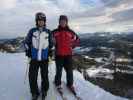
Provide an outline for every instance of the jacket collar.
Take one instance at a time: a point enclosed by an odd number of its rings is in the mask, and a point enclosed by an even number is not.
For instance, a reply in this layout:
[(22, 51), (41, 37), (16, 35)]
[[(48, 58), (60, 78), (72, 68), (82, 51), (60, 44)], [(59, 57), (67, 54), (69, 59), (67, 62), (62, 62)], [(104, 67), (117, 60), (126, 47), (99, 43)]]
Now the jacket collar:
[(64, 27), (64, 28), (59, 25), (58, 28), (59, 31), (69, 30), (69, 27), (68, 26)]

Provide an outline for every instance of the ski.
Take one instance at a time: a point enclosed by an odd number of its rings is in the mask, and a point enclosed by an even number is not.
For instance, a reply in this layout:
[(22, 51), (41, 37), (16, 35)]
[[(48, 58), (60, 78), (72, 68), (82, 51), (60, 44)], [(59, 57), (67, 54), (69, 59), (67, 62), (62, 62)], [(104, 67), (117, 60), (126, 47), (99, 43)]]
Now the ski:
[(64, 95), (63, 90), (60, 86), (60, 88), (57, 88), (57, 90), (60, 95), (62, 99), (63, 100), (67, 100), (67, 99)]
[(82, 100), (82, 98), (81, 97), (77, 95), (76, 91), (71, 89), (67, 86), (67, 87), (72, 94), (73, 94), (76, 99), (77, 100)]

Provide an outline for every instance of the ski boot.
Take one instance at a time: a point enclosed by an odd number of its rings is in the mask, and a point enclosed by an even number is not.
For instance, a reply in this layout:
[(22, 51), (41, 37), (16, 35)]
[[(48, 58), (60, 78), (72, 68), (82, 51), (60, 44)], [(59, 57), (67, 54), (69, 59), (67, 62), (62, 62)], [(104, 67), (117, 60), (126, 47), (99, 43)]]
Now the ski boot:
[(45, 93), (42, 93), (42, 100), (46, 100), (45, 99), (47, 95), (47, 92), (43, 92)]
[(37, 100), (38, 99), (38, 95), (33, 95), (32, 98), (32, 100)]

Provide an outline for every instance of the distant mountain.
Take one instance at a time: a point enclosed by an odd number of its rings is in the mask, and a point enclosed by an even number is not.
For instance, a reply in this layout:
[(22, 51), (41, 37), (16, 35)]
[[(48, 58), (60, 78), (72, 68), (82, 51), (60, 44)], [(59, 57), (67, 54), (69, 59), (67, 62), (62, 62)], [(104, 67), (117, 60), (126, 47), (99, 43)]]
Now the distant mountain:
[(24, 42), (24, 37), (16, 37), (18, 38), (8, 39), (0, 39), (0, 51), (3, 52), (15, 53), (16, 52), (23, 52), (24, 51), (23, 40)]
[(109, 47), (113, 45), (109, 45), (113, 43), (111, 42), (115, 42), (119, 40), (120, 41), (133, 42), (133, 33), (132, 32), (128, 33), (117, 33), (103, 32), (98, 32), (96, 33), (80, 34), (79, 36), (81, 41), (81, 45), (82, 47), (87, 46), (95, 46), (93, 47), (102, 46), (109, 46)]
[[(107, 32), (94, 32), (96, 33), (91, 33), (79, 34), (80, 40), (80, 46), (85, 48), (88, 47), (107, 47), (111, 48), (118, 44), (118, 45), (121, 44), (133, 45), (133, 32), (127, 33), (123, 33)], [(5, 52), (12, 52), (10, 53), (18, 52), (22, 52), (24, 51), (23, 40), (24, 42), (24, 37), (16, 37), (18, 38), (6, 39), (0, 39), (0, 51)]]

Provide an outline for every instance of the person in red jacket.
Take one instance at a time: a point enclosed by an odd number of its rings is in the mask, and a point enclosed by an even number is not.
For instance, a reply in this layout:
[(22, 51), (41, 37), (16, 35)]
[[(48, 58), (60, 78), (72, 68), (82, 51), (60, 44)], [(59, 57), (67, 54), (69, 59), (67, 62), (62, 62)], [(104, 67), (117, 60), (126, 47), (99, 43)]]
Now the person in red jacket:
[(68, 23), (68, 19), (66, 15), (61, 15), (59, 19), (59, 24), (58, 28), (53, 31), (53, 35), (55, 44), (55, 53), (56, 69), (56, 73), (54, 82), (57, 87), (60, 87), (61, 86), (61, 82), (62, 70), (64, 68), (66, 72), (67, 84), (68, 87), (70, 88), (74, 88), (73, 85), (73, 76), (72, 59), (72, 51), (75, 47), (79, 45), (79, 39), (75, 32), (69, 28)]

